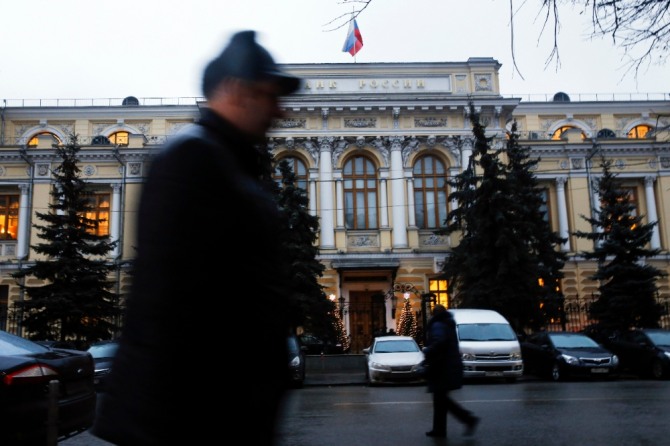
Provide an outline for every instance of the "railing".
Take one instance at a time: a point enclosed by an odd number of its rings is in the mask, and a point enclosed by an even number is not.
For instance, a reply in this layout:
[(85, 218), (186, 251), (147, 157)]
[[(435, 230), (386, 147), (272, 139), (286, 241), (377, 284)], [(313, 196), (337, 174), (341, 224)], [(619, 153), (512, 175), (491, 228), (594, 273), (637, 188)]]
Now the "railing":
[(3, 99), (0, 108), (9, 107), (109, 107), (122, 106), (126, 107), (149, 106), (178, 106), (195, 105), (205, 99), (201, 97), (179, 97), (163, 98), (157, 97), (141, 98), (127, 97), (125, 98), (105, 98), (71, 99)]
[[(124, 106), (128, 107), (141, 106), (163, 106), (174, 105), (178, 106), (195, 105), (199, 102), (205, 101), (203, 97), (151, 97), (143, 98), (128, 97), (124, 98), (92, 98), (62, 99), (3, 99), (0, 105), (0, 109), (6, 107), (103, 107)], [(561, 97), (568, 97), (570, 101), (558, 101), (554, 99), (557, 94), (541, 94), (531, 93), (515, 94), (500, 93), (502, 98), (520, 98), (524, 102), (602, 102), (615, 101), (619, 102), (644, 101), (659, 101), (670, 100), (670, 93), (659, 93), (571, 93)]]

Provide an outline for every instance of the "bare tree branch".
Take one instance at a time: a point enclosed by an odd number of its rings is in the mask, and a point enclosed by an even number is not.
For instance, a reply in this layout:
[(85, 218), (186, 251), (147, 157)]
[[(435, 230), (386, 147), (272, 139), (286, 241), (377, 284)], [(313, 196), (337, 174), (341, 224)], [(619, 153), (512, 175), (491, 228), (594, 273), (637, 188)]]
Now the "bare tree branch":
[[(627, 60), (623, 65), (627, 68), (623, 76), (632, 73), (636, 79), (643, 66), (656, 65), (665, 65), (670, 57), (670, 0), (540, 0), (540, 9), (538, 16), (544, 11), (544, 22), (538, 38), (553, 24), (553, 46), (545, 62), (545, 68), (555, 61), (557, 72), (561, 66), (558, 39), (561, 27), (559, 16), (560, 8), (582, 7), (584, 12), (590, 12), (592, 27), (591, 38), (611, 36), (613, 45), (622, 49)], [(357, 18), (374, 0), (341, 0), (340, 4), (353, 6), (352, 13), (345, 13), (324, 24), (326, 31), (333, 31), (347, 26), (352, 19)], [(510, 8), (510, 22), (511, 52), (514, 69), (523, 78), (517, 65), (514, 44), (515, 25), (514, 20), (516, 12), (527, 5), (529, 0), (524, 0), (520, 8), (514, 9), (513, 0), (509, 0)]]

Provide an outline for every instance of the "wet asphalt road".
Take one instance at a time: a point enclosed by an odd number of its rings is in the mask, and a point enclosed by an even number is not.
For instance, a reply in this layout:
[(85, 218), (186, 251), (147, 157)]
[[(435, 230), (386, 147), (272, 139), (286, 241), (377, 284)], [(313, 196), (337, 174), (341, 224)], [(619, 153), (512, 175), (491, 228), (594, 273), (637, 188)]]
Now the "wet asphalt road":
[[(494, 382), (470, 383), (453, 393), (454, 398), (483, 419), (473, 440), (462, 437), (463, 427), (453, 418), (449, 418), (448, 439), (438, 440), (426, 437), (424, 432), (430, 429), (432, 412), (431, 397), (422, 386), (382, 387), (368, 387), (361, 385), (307, 387), (290, 391), (286, 402), (277, 446), (348, 446), (352, 445), (415, 446), (440, 444), (477, 446), (660, 446), (670, 444), (670, 424), (667, 420), (670, 407), (670, 381), (617, 379), (602, 381), (583, 381), (554, 383), (535, 380), (522, 380), (513, 384)], [(59, 446), (102, 446), (109, 445), (86, 432), (59, 443)]]

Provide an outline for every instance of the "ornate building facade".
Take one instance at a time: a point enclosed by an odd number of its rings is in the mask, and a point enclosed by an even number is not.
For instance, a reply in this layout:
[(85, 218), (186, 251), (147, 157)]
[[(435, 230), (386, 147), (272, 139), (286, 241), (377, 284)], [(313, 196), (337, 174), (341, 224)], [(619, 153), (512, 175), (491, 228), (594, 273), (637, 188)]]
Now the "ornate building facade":
[[(612, 160), (617, 178), (629, 189), (639, 212), (649, 222), (658, 221), (649, 247), (662, 249), (660, 255), (649, 261), (670, 274), (670, 98), (663, 94), (569, 96), (561, 91), (549, 97), (528, 98), (503, 96), (499, 82), (499, 62), (490, 58), (471, 58), (464, 62), (424, 63), (288, 64), (283, 68), (305, 79), (301, 91), (283, 101), (285, 118), (275, 121), (267, 140), (277, 159), (289, 158), (299, 182), (309, 195), (311, 212), (320, 217), (319, 257), (327, 269), (321, 280), (327, 294), (339, 304), (354, 353), (368, 345), (374, 333), (396, 327), (396, 311), (408, 298), (421, 321), (426, 319), (423, 296), (431, 292), (441, 304), (453, 304), (438, 273), (445, 258), (459, 237), (436, 236), (435, 231), (455, 204), (448, 201), (450, 190), (446, 179), (461, 172), (474, 151), (468, 105), (472, 102), (497, 147), (504, 147), (506, 132), (515, 120), (522, 141), (540, 160), (535, 173), (545, 193), (547, 216), (553, 229), (568, 240), (561, 248), (569, 255), (562, 287), (568, 305), (583, 306), (597, 291), (598, 284), (588, 278), (597, 266), (578, 254), (591, 249), (588, 241), (572, 236), (573, 231), (590, 229), (583, 218), (598, 201), (593, 185), (599, 174), (597, 156)], [(36, 243), (35, 213), (47, 210), (52, 167), (58, 164), (51, 144), (65, 141), (73, 133), (79, 136), (82, 173), (94, 194), (95, 216), (107, 220), (98, 230), (120, 244), (109, 260), (118, 264), (117, 292), (125, 294), (131, 284), (126, 270), (133, 257), (134, 217), (140, 190), (152, 155), (174, 134), (197, 119), (204, 102), (198, 98), (128, 98), (120, 100), (5, 100), (0, 113), (0, 313), (23, 297), (10, 274), (37, 258), (30, 246)], [(670, 281), (666, 278), (659, 280), (660, 298), (670, 298)], [(188, 216), (183, 217), (186, 233), (191, 223)]]

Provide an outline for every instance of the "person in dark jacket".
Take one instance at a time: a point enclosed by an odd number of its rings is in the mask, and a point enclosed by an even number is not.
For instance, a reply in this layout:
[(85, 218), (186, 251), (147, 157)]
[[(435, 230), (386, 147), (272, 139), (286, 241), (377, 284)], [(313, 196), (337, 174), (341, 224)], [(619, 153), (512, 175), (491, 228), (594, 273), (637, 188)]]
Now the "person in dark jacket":
[(426, 345), (423, 349), (427, 368), (427, 390), (433, 394), (433, 428), (425, 434), (430, 437), (447, 437), (447, 416), (449, 411), (461, 422), (466, 426), (465, 435), (472, 436), (480, 419), (464, 408), (450, 397), (449, 392), (462, 387), (463, 379), (463, 367), (459, 350), (455, 321), (444, 305), (438, 304), (433, 307), (432, 316), (427, 325), (426, 338)]
[(243, 31), (233, 35), (225, 49), (204, 68), (202, 87), (206, 102), (199, 121), (173, 136), (151, 162), (138, 207), (136, 255), (120, 345), (111, 368), (106, 392), (100, 395), (100, 404), (92, 434), (117, 445), (213, 444), (230, 442), (230, 436), (244, 438), (245, 444), (272, 445), (281, 413), (287, 370), (287, 277), (278, 242), (279, 211), (270, 187), (272, 171), (265, 138), (273, 119), (282, 117), (279, 99), (298, 90), (302, 81), (281, 71), (267, 51), (255, 41), (255, 31)]

